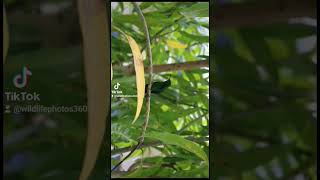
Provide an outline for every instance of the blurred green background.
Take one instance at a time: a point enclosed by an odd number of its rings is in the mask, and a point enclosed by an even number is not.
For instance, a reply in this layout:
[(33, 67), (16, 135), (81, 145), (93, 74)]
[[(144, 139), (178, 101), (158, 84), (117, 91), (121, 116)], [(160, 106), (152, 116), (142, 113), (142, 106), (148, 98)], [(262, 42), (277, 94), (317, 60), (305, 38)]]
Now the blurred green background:
[[(59, 179), (67, 180), (78, 179), (83, 161), (87, 131), (87, 114), (85, 110), (80, 112), (53, 112), (49, 113), (27, 112), (14, 113), (14, 108), (19, 106), (36, 105), (61, 107), (86, 106), (86, 91), (81, 43), (82, 39), (78, 19), (76, 1), (35, 1), (5, 1), (10, 34), (10, 45), (7, 59), (4, 65), (4, 92), (26, 92), (39, 94), (40, 101), (13, 101), (4, 97), (4, 106), (9, 108), (10, 112), (4, 114), (3, 118), (4, 132), (3, 136), (4, 144), (4, 179), (12, 180)], [(102, 179), (108, 176), (107, 163), (109, 156), (105, 150), (109, 145), (105, 142), (91, 179)], [(15, 76), (21, 74), (23, 67), (27, 67), (33, 73), (28, 78), (28, 85), (21, 89), (14, 86), (13, 80)]]
[(210, 47), (210, 109), (210, 118), (212, 118), (214, 132), (211, 164), (214, 179), (316, 179), (316, 168), (317, 150), (316, 145), (317, 123), (316, 78), (317, 68), (316, 35), (315, 1), (283, 1), (279, 5), (279, 1), (238, 1), (218, 0), (213, 2), (211, 27), (210, 42), (215, 45)]
[[(207, 82), (208, 78), (200, 75), (208, 73), (206, 68), (182, 72), (164, 72), (156, 76), (156, 80), (161, 81), (171, 78), (172, 86), (159, 95), (153, 95), (156, 104), (151, 105), (152, 119), (149, 130), (168, 132), (176, 134), (184, 124), (202, 116), (206, 120), (198, 121), (179, 135), (186, 138), (196, 137), (195, 141), (201, 145), (204, 152), (208, 154), (207, 138), (208, 126), (206, 122), (210, 115), (210, 178), (218, 179), (316, 179), (316, 161), (317, 157), (316, 138), (317, 130), (316, 75), (317, 71), (315, 1), (285, 1), (282, 5), (272, 1), (210, 0), (210, 105), (206, 104)], [(4, 66), (4, 92), (36, 92), (40, 94), (41, 102), (14, 102), (5, 100), (2, 104), (10, 106), (32, 104), (73, 106), (86, 104), (86, 92), (82, 61), (81, 37), (75, 1), (57, 0), (38, 1), (34, 0), (19, 1), (13, 0), (5, 0), (7, 14), (10, 31), (10, 46), (7, 60)], [(84, 155), (87, 114), (83, 113), (6, 113), (3, 118), (4, 132), (4, 179), (12, 180), (21, 179), (77, 179)], [(179, 3), (172, 6), (160, 4), (154, 7), (160, 9), (158, 14), (152, 13), (146, 17), (151, 27), (151, 36), (168, 24), (172, 26), (153, 45), (154, 63), (159, 64), (181, 62), (192, 60), (207, 60), (206, 51), (202, 51), (198, 42), (205, 40), (196, 36), (189, 36), (195, 33), (198, 26), (209, 29), (208, 23), (195, 20), (192, 13), (184, 13), (181, 22), (171, 22), (181, 14), (173, 11), (182, 12), (189, 3)], [(200, 170), (200, 159), (194, 154), (181, 147), (169, 145), (159, 150), (178, 153), (183, 157), (156, 158), (144, 159), (149, 163), (170, 165), (162, 170), (162, 176), (205, 176), (207, 171)], [(137, 138), (142, 117), (132, 128), (126, 128), (131, 121), (135, 110), (134, 98), (125, 103), (113, 105), (112, 109), (122, 109), (111, 114), (113, 123), (112, 132), (122, 132), (111, 136), (116, 149), (131, 146)], [(125, 93), (134, 94), (134, 76), (124, 78), (120, 67), (117, 71), (116, 65), (122, 62), (130, 62), (130, 49), (126, 42), (116, 42), (117, 35), (113, 29), (112, 52), (112, 61), (115, 65), (114, 78), (128, 85)], [(109, 156), (103, 149), (110, 148), (107, 136), (91, 179), (102, 179), (108, 176)], [(137, 33), (139, 26), (131, 26), (139, 22), (137, 16), (112, 19), (117, 23), (128, 21), (121, 29), (132, 36), (142, 47), (144, 42), (142, 33)], [(32, 71), (28, 85), (23, 89), (15, 88), (12, 82), (14, 77), (21, 72), (25, 65)], [(189, 45), (195, 42), (195, 51), (165, 49), (166, 39), (172, 39)], [(158, 176), (159, 166), (149, 170), (137, 171), (131, 176)], [(183, 171), (172, 169), (172, 164), (178, 163), (182, 167)], [(151, 7), (150, 3), (142, 3), (141, 8)], [(112, 11), (119, 13), (123, 11), (120, 6)], [(190, 28), (185, 35), (178, 31)], [(115, 156), (113, 161), (117, 161), (119, 157)], [(192, 108), (186, 104), (198, 106)], [(155, 138), (148, 138), (150, 143)], [(116, 176), (124, 176), (121, 172)], [(166, 18), (171, 15), (175, 18)], [(129, 137), (124, 139), (123, 134)]]

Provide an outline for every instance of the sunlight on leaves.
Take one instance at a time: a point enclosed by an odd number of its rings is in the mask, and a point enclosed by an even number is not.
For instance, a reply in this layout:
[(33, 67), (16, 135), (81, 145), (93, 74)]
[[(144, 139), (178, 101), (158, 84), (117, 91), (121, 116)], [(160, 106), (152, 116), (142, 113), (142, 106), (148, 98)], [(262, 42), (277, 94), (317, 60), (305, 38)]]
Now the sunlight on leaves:
[(167, 40), (167, 45), (172, 48), (180, 49), (184, 49), (188, 46), (186, 45), (181, 43), (173, 40)]

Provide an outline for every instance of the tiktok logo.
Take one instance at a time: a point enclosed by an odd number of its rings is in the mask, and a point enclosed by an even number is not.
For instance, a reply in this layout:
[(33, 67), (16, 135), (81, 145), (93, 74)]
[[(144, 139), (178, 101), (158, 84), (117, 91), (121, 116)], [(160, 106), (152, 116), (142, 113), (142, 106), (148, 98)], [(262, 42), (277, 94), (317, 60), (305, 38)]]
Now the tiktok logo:
[(115, 90), (119, 89), (120, 83), (117, 83), (114, 87), (114, 89), (117, 89)]
[(117, 82), (113, 87), (115, 89), (111, 91), (112, 93), (112, 97), (115, 97), (119, 95), (120, 94), (122, 94), (122, 92), (123, 91), (119, 90), (120, 86), (120, 83)]
[(31, 76), (32, 74), (32, 73), (25, 65), (22, 70), (22, 74), (18, 74), (14, 77), (13, 82), (15, 87), (19, 88), (23, 88), (27, 85), (28, 81), (28, 76)]

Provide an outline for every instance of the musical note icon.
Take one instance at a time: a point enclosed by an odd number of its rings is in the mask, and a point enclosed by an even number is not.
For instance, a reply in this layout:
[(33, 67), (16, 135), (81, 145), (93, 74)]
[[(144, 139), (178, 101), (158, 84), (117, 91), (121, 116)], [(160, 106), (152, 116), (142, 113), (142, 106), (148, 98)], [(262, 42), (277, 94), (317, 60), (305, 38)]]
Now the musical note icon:
[(32, 74), (32, 73), (25, 65), (22, 70), (22, 74), (18, 74), (14, 77), (13, 82), (15, 87), (20, 88), (22, 88), (26, 86), (28, 82), (28, 76), (31, 76)]

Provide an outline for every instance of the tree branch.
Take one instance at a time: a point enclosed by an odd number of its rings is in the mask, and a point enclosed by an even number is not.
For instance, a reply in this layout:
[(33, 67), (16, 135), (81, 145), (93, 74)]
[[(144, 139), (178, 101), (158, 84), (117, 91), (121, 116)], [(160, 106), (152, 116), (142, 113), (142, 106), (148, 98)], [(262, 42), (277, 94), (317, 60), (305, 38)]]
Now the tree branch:
[(228, 4), (219, 6), (215, 6), (211, 20), (210, 26), (211, 26), (215, 29), (231, 28), (256, 25), (269, 24), (281, 22), (288, 22), (289, 18), (307, 17), (311, 17), (316, 18), (316, 4), (314, 0), (308, 0), (304, 1), (300, 0), (273, 0), (269, 1), (261, 1), (246, 3)]
[(146, 100), (146, 113), (144, 122), (142, 126), (142, 131), (140, 139), (143, 144), (145, 132), (148, 125), (150, 113), (150, 107), (152, 82), (153, 70), (152, 54), (151, 49), (151, 44), (149, 32), (147, 23), (143, 14), (139, 6), (135, 1), (133, 4), (140, 18), (143, 23), (144, 30), (144, 34), (146, 39), (147, 57), (147, 58), (149, 61), (149, 65), (148, 69), (149, 73), (149, 81), (148, 83), (149, 85), (147, 89)]
[[(196, 61), (192, 61), (181, 63), (166, 64), (160, 65), (154, 65), (153, 68), (153, 73), (170, 72), (175, 71), (190, 70), (194, 69), (198, 69), (202, 67), (209, 67), (209, 60), (200, 60)], [(130, 65), (130, 66), (121, 67), (119, 66), (113, 67), (116, 69), (122, 69), (123, 72), (127, 75), (134, 75), (134, 67)], [(146, 66), (145, 71), (149, 71), (149, 68), (147, 67)]]

